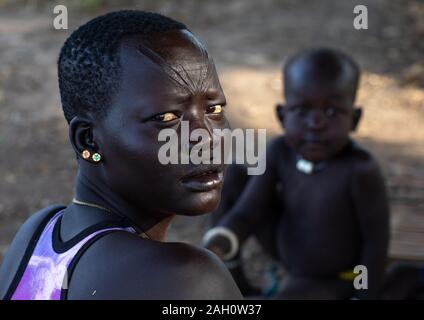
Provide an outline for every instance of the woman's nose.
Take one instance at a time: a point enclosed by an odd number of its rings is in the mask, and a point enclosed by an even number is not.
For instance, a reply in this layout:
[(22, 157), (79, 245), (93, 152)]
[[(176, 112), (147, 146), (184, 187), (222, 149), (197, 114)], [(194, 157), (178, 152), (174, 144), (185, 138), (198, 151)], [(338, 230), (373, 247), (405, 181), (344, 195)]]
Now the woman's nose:
[(184, 118), (182, 126), (186, 130), (181, 130), (181, 135), (189, 135), (186, 137), (180, 137), (188, 143), (183, 147), (185, 153), (189, 154), (193, 151), (194, 147), (196, 152), (198, 153), (199, 157), (203, 157), (203, 152), (209, 151), (210, 156), (214, 146), (213, 129), (210, 127), (204, 114), (199, 113), (195, 113)]

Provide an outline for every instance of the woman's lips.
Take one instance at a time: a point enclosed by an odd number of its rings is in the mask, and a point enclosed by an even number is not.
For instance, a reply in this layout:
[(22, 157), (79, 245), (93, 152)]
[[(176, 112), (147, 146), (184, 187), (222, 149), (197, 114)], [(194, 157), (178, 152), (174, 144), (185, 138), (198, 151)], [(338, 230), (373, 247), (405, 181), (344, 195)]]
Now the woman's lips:
[(223, 171), (209, 170), (207, 171), (201, 172), (197, 174), (193, 174), (189, 176), (183, 177), (181, 180), (181, 184), (185, 187), (193, 191), (200, 192), (204, 192), (213, 190), (217, 188), (222, 184), (223, 178)]

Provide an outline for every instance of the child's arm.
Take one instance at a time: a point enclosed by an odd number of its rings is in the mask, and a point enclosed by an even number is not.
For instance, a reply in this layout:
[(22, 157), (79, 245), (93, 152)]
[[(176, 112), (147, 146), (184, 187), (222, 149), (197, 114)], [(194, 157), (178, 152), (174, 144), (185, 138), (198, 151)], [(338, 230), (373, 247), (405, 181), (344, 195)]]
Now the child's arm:
[(249, 176), (247, 174), (247, 168), (245, 165), (237, 164), (232, 164), (227, 167), (225, 174), (224, 184), (221, 193), (221, 200), (218, 208), (213, 211), (209, 217), (211, 225), (214, 226), (232, 209), (239, 199), (249, 180)]
[(370, 158), (365, 161), (359, 161), (355, 166), (353, 181), (353, 196), (354, 204), (358, 217), (360, 226), (361, 238), (363, 243), (360, 258), (360, 264), (366, 266), (368, 271), (368, 290), (357, 290), (355, 295), (359, 298), (364, 298), (373, 299), (377, 298), (383, 282), (388, 251), (389, 235), (389, 208), (384, 179), (381, 174), (378, 166), (376, 162)]
[[(278, 156), (281, 151), (280, 138), (273, 141), (268, 145), (266, 155), (266, 171), (261, 175), (252, 176), (246, 186), (238, 201), (234, 206), (218, 223), (216, 227), (225, 227), (231, 231), (237, 239), (237, 243), (242, 243), (252, 232), (252, 230), (258, 222), (267, 219), (267, 214), (270, 213), (270, 206), (278, 177), (276, 165), (278, 162)], [(210, 239), (212, 241), (206, 241), (206, 246), (222, 256), (221, 252), (227, 252), (229, 249), (229, 244), (226, 245), (225, 234), (221, 232), (222, 237), (214, 237)]]

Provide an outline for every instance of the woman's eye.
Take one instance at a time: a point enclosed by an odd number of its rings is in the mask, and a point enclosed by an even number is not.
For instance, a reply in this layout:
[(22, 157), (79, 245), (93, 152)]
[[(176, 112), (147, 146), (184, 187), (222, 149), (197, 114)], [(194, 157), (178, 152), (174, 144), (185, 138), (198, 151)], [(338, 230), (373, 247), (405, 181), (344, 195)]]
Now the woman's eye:
[(154, 119), (156, 121), (164, 122), (168, 122), (173, 120), (178, 119), (178, 117), (175, 113), (171, 112), (165, 112), (167, 113), (160, 114), (155, 116)]
[(208, 107), (208, 108), (207, 112), (211, 114), (221, 114), (223, 110), (223, 106), (219, 104), (216, 105), (215, 105)]

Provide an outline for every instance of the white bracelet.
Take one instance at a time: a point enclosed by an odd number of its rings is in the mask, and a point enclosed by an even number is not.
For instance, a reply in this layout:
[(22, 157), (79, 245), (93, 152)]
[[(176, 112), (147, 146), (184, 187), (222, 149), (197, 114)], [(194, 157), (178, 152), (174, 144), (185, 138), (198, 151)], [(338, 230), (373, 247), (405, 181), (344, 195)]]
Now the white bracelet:
[(217, 227), (215, 227), (207, 231), (203, 238), (203, 245), (206, 246), (213, 237), (220, 235), (225, 237), (229, 240), (230, 244), (230, 249), (228, 253), (224, 254), (222, 258), (225, 260), (229, 260), (233, 258), (237, 253), (239, 249), (239, 242), (237, 237), (233, 231), (228, 228), (221, 226)]

